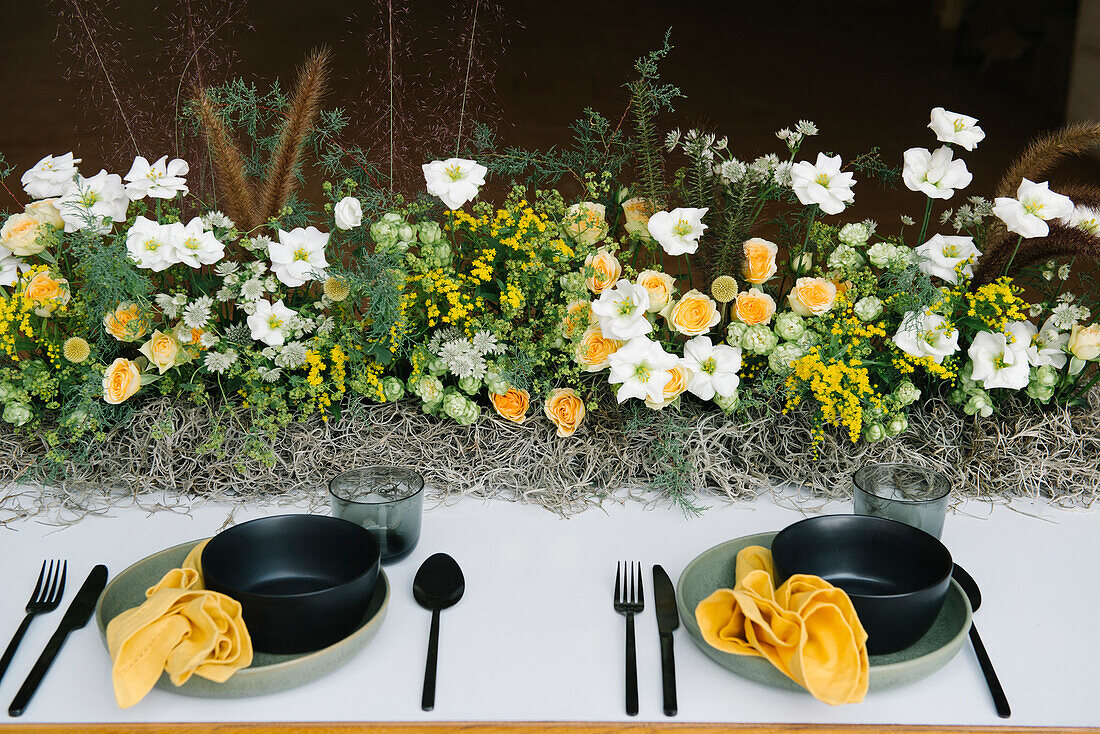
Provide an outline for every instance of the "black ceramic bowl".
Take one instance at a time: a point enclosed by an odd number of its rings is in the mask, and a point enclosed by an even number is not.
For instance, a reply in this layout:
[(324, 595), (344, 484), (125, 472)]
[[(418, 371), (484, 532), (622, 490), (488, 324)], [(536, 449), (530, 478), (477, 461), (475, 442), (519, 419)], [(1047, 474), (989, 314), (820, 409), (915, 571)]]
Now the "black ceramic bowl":
[(867, 647), (870, 654), (894, 653), (911, 645), (927, 632), (940, 612), (950, 582), (953, 563), (949, 551), (938, 539), (909, 525), (877, 517), (854, 515), (830, 515), (810, 518), (787, 527), (775, 536), (771, 547), (778, 583), (795, 574), (809, 574), (821, 577), (847, 593), (868, 635)]
[(249, 521), (225, 530), (212, 538), (203, 551), (201, 562), (205, 587), (240, 601), (244, 619), (256, 651), (271, 653), (300, 653), (324, 648), (346, 637), (362, 622), (378, 577), (380, 554), (378, 542), (369, 531), (353, 523), (328, 516), (298, 514), (274, 516)]

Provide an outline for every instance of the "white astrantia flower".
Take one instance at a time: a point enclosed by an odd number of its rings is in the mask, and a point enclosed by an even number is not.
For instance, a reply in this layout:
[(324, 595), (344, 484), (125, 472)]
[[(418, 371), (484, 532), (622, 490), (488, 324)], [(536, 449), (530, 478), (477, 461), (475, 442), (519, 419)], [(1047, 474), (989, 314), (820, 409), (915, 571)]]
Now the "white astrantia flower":
[(648, 221), (647, 228), (650, 235), (659, 242), (666, 253), (671, 256), (696, 253), (700, 237), (707, 228), (706, 224), (702, 223), (702, 217), (708, 212), (708, 208), (677, 208), (670, 211), (655, 212)]
[(216, 227), (226, 229), (231, 229), (236, 226), (233, 220), (219, 210), (215, 210), (206, 213), (201, 219), (204, 229), (213, 229)]
[(437, 160), (422, 166), (428, 192), (437, 197), (451, 210), (457, 210), (477, 196), (480, 187), (484, 185), (487, 168), (472, 160), (456, 158), (451, 158), (444, 161)]
[(103, 234), (111, 230), (111, 222), (125, 222), (129, 199), (123, 187), (121, 177), (116, 174), (108, 174), (104, 169), (98, 173), (88, 179), (78, 175), (75, 185), (62, 194), (56, 205), (64, 222), (64, 230), (69, 233), (84, 229)]
[(684, 356), (681, 361), (691, 375), (687, 390), (704, 400), (711, 400), (716, 394), (727, 399), (735, 394), (739, 385), (739, 372), (742, 362), (741, 348), (721, 344), (714, 345), (708, 336), (696, 336), (684, 344)]
[(731, 158), (716, 165), (714, 171), (723, 185), (730, 185), (740, 182), (747, 172), (747, 168), (746, 164), (735, 158)]
[(471, 340), (473, 348), (482, 354), (498, 354), (503, 352), (504, 348), (493, 333), (487, 330), (478, 330), (473, 336)]
[(362, 224), (362, 207), (360, 202), (357, 198), (348, 196), (342, 199), (335, 205), (333, 210), (335, 223), (338, 228), (342, 230), (348, 230), (358, 227)]
[(1082, 205), (1075, 206), (1071, 214), (1061, 220), (1066, 226), (1078, 229), (1092, 236), (1100, 236), (1100, 210)]
[[(169, 226), (160, 224), (143, 216), (138, 216), (128, 231), (126, 238), (126, 245), (129, 255), (139, 268), (148, 269), (157, 272), (165, 270), (174, 263)], [(183, 302), (186, 303), (186, 295)]]
[(255, 301), (255, 310), (247, 319), (247, 323), (251, 330), (251, 335), (254, 340), (262, 342), (270, 346), (280, 346), (284, 344), (296, 312), (286, 306), (281, 298), (273, 304), (267, 300)]
[(47, 155), (21, 176), (21, 184), (28, 195), (34, 199), (40, 199), (63, 196), (71, 191), (75, 186), (75, 180), (78, 175), (77, 165), (82, 160), (74, 157), (73, 152), (59, 156)]
[(927, 149), (916, 147), (906, 150), (903, 155), (904, 163), (902, 177), (906, 187), (913, 191), (921, 192), (934, 199), (948, 199), (952, 197), (956, 189), (962, 189), (970, 184), (973, 177), (962, 160), (954, 160), (951, 148), (945, 145), (932, 152)]
[(1046, 221), (1070, 217), (1075, 207), (1069, 197), (1050, 191), (1048, 181), (1037, 184), (1024, 177), (1017, 191), (1017, 198), (997, 197), (992, 209), (994, 215), (1004, 222), (1009, 230), (1026, 238), (1046, 237), (1050, 231)]
[(946, 282), (953, 284), (958, 283), (958, 272), (956, 268), (962, 263), (968, 263), (961, 269), (967, 277), (973, 277), (973, 264), (982, 253), (976, 247), (971, 236), (945, 236), (937, 233), (924, 243), (914, 248), (914, 252), (919, 256), (918, 268), (927, 275), (939, 277)]
[(814, 122), (803, 119), (798, 121), (795, 128), (797, 132), (798, 132), (805, 136), (816, 136), (820, 131)]
[(773, 179), (776, 185), (785, 188), (790, 188), (792, 185), (792, 169), (794, 164), (789, 161), (781, 161), (775, 168), (773, 172)]
[(201, 328), (206, 325), (210, 318), (210, 306), (203, 299), (199, 299), (184, 308), (182, 321), (188, 327), (194, 329)]
[(25, 272), (30, 269), (30, 266), (4, 248), (0, 248), (0, 285), (7, 286), (13, 285), (17, 280), (20, 273)]
[(614, 287), (604, 290), (596, 301), (592, 302), (591, 308), (597, 317), (604, 338), (626, 341), (650, 333), (653, 327), (646, 316), (650, 303), (648, 292), (644, 287), (635, 285), (623, 279), (618, 281)]
[(306, 228), (296, 228), (289, 232), (278, 230), (278, 242), (273, 242), (267, 247), (272, 264), (272, 271), (283, 284), (293, 287), (300, 286), (311, 280), (322, 279), (328, 266), (324, 251), (330, 236), (311, 226)]
[(285, 369), (297, 369), (303, 366), (306, 361), (307, 347), (301, 341), (292, 341), (282, 346), (278, 351), (274, 358), (275, 364)]
[(977, 144), (985, 138), (985, 132), (977, 124), (978, 120), (973, 117), (948, 111), (941, 107), (931, 109), (929, 128), (934, 131), (939, 141), (958, 145), (968, 151), (973, 151)]
[(794, 164), (791, 169), (792, 187), (800, 202), (805, 205), (817, 204), (826, 214), (835, 215), (843, 211), (848, 203), (854, 202), (854, 194), (851, 189), (855, 182), (853, 174), (840, 171), (842, 162), (839, 155), (830, 157), (819, 152), (815, 165), (805, 160)]
[(1026, 350), (1029, 364), (1036, 367), (1047, 365), (1060, 369), (1065, 366), (1067, 359), (1065, 348), (1070, 338), (1070, 334), (1059, 330), (1053, 316), (1048, 318), (1040, 329), (1030, 322), (1020, 322), (1019, 331), (1027, 343)]
[(1077, 323), (1087, 320), (1091, 315), (1089, 309), (1074, 305), (1068, 301), (1063, 301), (1055, 306), (1052, 310), (1052, 315), (1048, 321), (1054, 326), (1060, 330), (1069, 331)]
[(227, 370), (237, 361), (238, 355), (235, 350), (230, 349), (223, 353), (215, 352), (211, 352), (207, 354), (204, 360), (204, 365), (208, 371), (219, 374), (223, 373)]
[(179, 221), (167, 225), (168, 239), (172, 249), (171, 259), (175, 262), (183, 263), (195, 269), (218, 262), (224, 255), (224, 244), (210, 231), (204, 227), (202, 219), (194, 217), (185, 225)]
[(263, 382), (273, 383), (278, 381), (282, 375), (282, 371), (279, 367), (271, 368), (261, 366), (257, 368), (257, 372)]
[(931, 357), (937, 364), (941, 364), (944, 358), (958, 352), (958, 330), (949, 326), (947, 319), (926, 309), (922, 311), (910, 311), (905, 314), (893, 339), (894, 344), (902, 351), (917, 358)]
[(225, 277), (236, 273), (239, 267), (239, 263), (232, 261), (221, 261), (215, 266), (214, 271), (216, 274), (224, 278)]
[(1008, 333), (982, 331), (975, 336), (968, 352), (973, 364), (972, 380), (982, 384), (984, 389), (1003, 388), (1018, 390), (1026, 388), (1030, 380), (1030, 368), (1027, 351), (1030, 341), (1020, 321), (1008, 325)]
[(179, 193), (186, 195), (188, 191), (185, 177), (190, 168), (187, 162), (179, 158), (168, 161), (167, 156), (163, 156), (152, 164), (142, 156), (137, 156), (125, 178), (127, 182), (125, 189), (130, 200), (139, 200), (146, 197), (165, 199), (172, 199)]
[(638, 336), (631, 339), (623, 346), (610, 355), (609, 384), (620, 384), (616, 394), (619, 404), (630, 398), (636, 398), (661, 404), (664, 400), (664, 390), (670, 379), (668, 371), (679, 363), (677, 357), (664, 351), (660, 344), (644, 336)]
[(205, 330), (199, 337), (199, 342), (202, 347), (206, 349), (209, 349), (217, 345), (220, 340), (220, 336)]

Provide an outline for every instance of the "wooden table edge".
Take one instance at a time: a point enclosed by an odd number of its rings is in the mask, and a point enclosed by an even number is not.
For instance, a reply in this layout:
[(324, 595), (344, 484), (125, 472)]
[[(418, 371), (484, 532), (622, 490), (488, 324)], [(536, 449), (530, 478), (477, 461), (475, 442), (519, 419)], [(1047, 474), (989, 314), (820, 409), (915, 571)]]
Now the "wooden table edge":
[(302, 723), (293, 722), (245, 723), (227, 723), (213, 722), (189, 723), (29, 724), (13, 724), (9, 722), (3, 728), (4, 734), (53, 734), (78, 730), (84, 734), (258, 734), (347, 734), (351, 732), (370, 732), (378, 734), (432, 734), (482, 732), (489, 734), (616, 734), (620, 733), (637, 734), (709, 734), (726, 731), (742, 734), (787, 734), (791, 732), (805, 732), (809, 734), (867, 734), (886, 730), (895, 734), (1046, 734), (1052, 732), (1100, 732), (1100, 727), (1071, 727), (969, 726), (864, 724), (858, 725), (792, 724), (730, 724), (639, 722), (395, 722), (369, 723), (346, 722)]

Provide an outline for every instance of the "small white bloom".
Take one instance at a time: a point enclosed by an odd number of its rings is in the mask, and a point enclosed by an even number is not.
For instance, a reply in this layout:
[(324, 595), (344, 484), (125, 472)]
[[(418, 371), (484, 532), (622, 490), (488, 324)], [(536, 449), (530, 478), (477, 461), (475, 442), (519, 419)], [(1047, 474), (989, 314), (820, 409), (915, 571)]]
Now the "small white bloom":
[(931, 357), (937, 364), (941, 364), (944, 358), (958, 352), (958, 341), (959, 333), (957, 329), (949, 328), (946, 319), (925, 309), (924, 311), (910, 311), (905, 314), (893, 339), (894, 344), (902, 351), (917, 358)]
[(776, 185), (786, 188), (792, 187), (792, 173), (793, 163), (789, 161), (783, 161), (776, 166), (773, 172), (773, 179)]
[(30, 269), (30, 266), (4, 248), (0, 248), (0, 285), (7, 286), (13, 285), (16, 281), (20, 273), (25, 272)]
[(273, 368), (268, 368), (263, 366), (257, 367), (257, 372), (263, 382), (274, 383), (282, 376), (282, 371), (279, 367)]
[(604, 290), (596, 301), (592, 302), (591, 309), (596, 315), (604, 337), (617, 340), (624, 341), (650, 333), (653, 327), (651, 323), (646, 317), (650, 302), (648, 291), (643, 287), (632, 284), (627, 280), (623, 279), (618, 281), (614, 287)]
[(213, 333), (205, 330), (199, 337), (199, 342), (202, 347), (209, 349), (217, 345), (220, 340), (220, 337)]
[(477, 196), (480, 187), (484, 185), (487, 168), (469, 159), (451, 158), (444, 161), (434, 161), (422, 166), (428, 192), (441, 199), (450, 210), (457, 210)]
[(1026, 344), (1026, 352), (1029, 364), (1036, 367), (1046, 365), (1059, 369), (1065, 366), (1067, 359), (1065, 348), (1070, 339), (1070, 334), (1059, 330), (1052, 316), (1046, 320), (1042, 327), (1037, 329), (1035, 325), (1029, 322), (1018, 322), (1017, 333)]
[(833, 270), (838, 270), (846, 268), (857, 268), (863, 264), (863, 259), (859, 252), (852, 246), (845, 244), (840, 244), (830, 255), (827, 262), (827, 266)]
[(970, 184), (973, 177), (962, 160), (953, 160), (953, 152), (949, 146), (942, 146), (933, 153), (924, 148), (912, 148), (905, 151), (903, 156), (904, 162), (902, 177), (905, 184), (910, 190), (921, 192), (934, 199), (948, 199), (952, 197), (956, 189), (962, 189)]
[(237, 361), (238, 355), (235, 350), (230, 349), (223, 353), (213, 352), (208, 353), (204, 360), (204, 364), (207, 370), (213, 373), (221, 374), (227, 370)]
[(936, 234), (926, 242), (914, 248), (914, 252), (922, 258), (918, 262), (918, 268), (927, 275), (939, 277), (946, 282), (955, 284), (959, 281), (956, 269), (961, 263), (967, 263), (963, 268), (963, 273), (968, 277), (973, 277), (972, 265), (982, 253), (975, 246), (972, 236), (947, 236)]
[[(254, 252), (261, 252), (266, 253), (273, 241), (266, 235), (259, 235), (255, 237), (242, 240), (247, 248)], [(256, 274), (262, 273), (266, 268), (263, 263), (258, 262), (254, 262), (248, 266), (255, 271), (256, 265), (261, 268)]]
[(171, 260), (182, 263), (196, 269), (217, 262), (224, 256), (224, 245), (213, 233), (204, 227), (202, 219), (195, 217), (187, 225), (177, 222), (167, 225), (168, 241), (172, 248)]
[(137, 156), (125, 177), (127, 194), (131, 200), (139, 200), (147, 196), (164, 199), (173, 199), (177, 193), (188, 194), (188, 189), (184, 176), (189, 172), (188, 162), (177, 158), (169, 162), (166, 155), (151, 164), (143, 156)]
[(985, 132), (976, 124), (978, 120), (973, 117), (948, 111), (941, 107), (931, 109), (929, 128), (935, 132), (938, 140), (942, 142), (956, 144), (969, 151), (973, 151), (977, 144), (985, 138)]
[(131, 259), (141, 268), (159, 272), (165, 270), (175, 262), (169, 226), (161, 225), (142, 216), (138, 216), (126, 235), (126, 246)]
[(715, 166), (715, 173), (723, 184), (730, 185), (740, 182), (745, 176), (747, 169), (746, 164), (735, 158), (723, 162)]
[(1026, 238), (1046, 237), (1050, 231), (1046, 221), (1070, 217), (1075, 207), (1071, 200), (1066, 196), (1050, 191), (1048, 182), (1037, 184), (1024, 177), (1018, 189), (1016, 198), (997, 197), (993, 206), (992, 212), (1004, 222), (1010, 231), (1021, 235)]
[(1031, 341), (1020, 326), (1021, 322), (1017, 322), (1008, 326), (1009, 335), (999, 332), (995, 333), (986, 331), (980, 332), (975, 336), (968, 353), (973, 363), (972, 379), (982, 384), (984, 389), (1003, 388), (1018, 390), (1025, 388), (1029, 382), (1030, 368), (1026, 352)]
[(609, 356), (610, 367), (609, 384), (621, 384), (616, 393), (619, 404), (632, 397), (657, 403), (664, 403), (664, 390), (670, 378), (668, 371), (679, 363), (677, 357), (664, 351), (661, 345), (644, 336), (636, 336)]
[(811, 121), (803, 119), (798, 122), (795, 129), (801, 134), (805, 136), (813, 136), (817, 135), (819, 131), (817, 126)]
[(846, 205), (854, 201), (854, 194), (851, 189), (855, 182), (853, 174), (840, 172), (842, 160), (839, 155), (829, 157), (819, 152), (815, 165), (805, 161), (794, 164), (791, 170), (792, 187), (800, 202), (805, 205), (818, 204), (826, 214), (836, 215), (843, 211)]
[(274, 359), (277, 366), (287, 369), (297, 369), (305, 365), (307, 349), (304, 344), (298, 341), (294, 341), (286, 344), (279, 349)]
[(788, 128), (779, 129), (775, 134), (778, 139), (785, 141), (789, 139), (792, 135), (792, 131)]
[(221, 261), (215, 266), (214, 271), (216, 274), (224, 278), (237, 272), (239, 265), (236, 261)]
[(64, 222), (64, 230), (70, 233), (87, 228), (96, 233), (105, 234), (111, 230), (111, 222), (125, 222), (129, 200), (123, 187), (121, 177), (116, 174), (109, 174), (103, 169), (97, 174), (89, 178), (78, 176), (75, 184), (63, 193), (57, 203), (57, 207)]
[(662, 211), (654, 213), (648, 221), (647, 228), (651, 236), (659, 242), (666, 253), (671, 256), (694, 253), (698, 250), (699, 239), (707, 225), (702, 223), (702, 217), (708, 212), (708, 208), (677, 208), (670, 212)]
[(190, 328), (202, 328), (209, 321), (210, 315), (210, 307), (204, 299), (199, 299), (185, 307), (183, 314), (183, 323)]
[(472, 347), (481, 354), (498, 354), (504, 352), (504, 347), (499, 342), (496, 336), (488, 330), (478, 330), (471, 339)]
[(349, 230), (360, 226), (362, 222), (362, 209), (360, 201), (357, 198), (348, 196), (342, 199), (334, 206), (334, 217), (336, 226), (342, 230)]
[(217, 227), (225, 229), (231, 229), (236, 225), (230, 218), (219, 210), (215, 210), (206, 213), (202, 218), (202, 224), (205, 229), (213, 229)]
[(270, 346), (280, 346), (284, 344), (292, 319), (296, 316), (296, 312), (286, 306), (282, 299), (273, 304), (268, 301), (255, 301), (255, 311), (247, 318), (247, 323), (251, 330), (251, 335), (254, 340), (262, 342)]
[(35, 199), (40, 199), (63, 196), (73, 190), (78, 173), (77, 165), (82, 159), (74, 158), (73, 152), (60, 156), (47, 155), (21, 176), (21, 184), (28, 195)]
[(714, 346), (708, 336), (696, 336), (684, 345), (684, 356), (681, 362), (688, 370), (691, 375), (687, 390), (704, 400), (710, 400), (716, 395), (727, 398), (735, 395), (739, 384), (738, 372), (742, 364), (742, 354), (740, 348), (719, 344)]
[(323, 278), (328, 265), (324, 251), (330, 235), (322, 232), (311, 226), (306, 228), (296, 228), (290, 232), (278, 230), (279, 242), (272, 242), (268, 248), (270, 258), (272, 262), (272, 270), (281, 282), (292, 287), (300, 286), (309, 281)]
[(675, 129), (666, 134), (665, 147), (668, 152), (674, 151), (679, 144), (681, 135), (679, 129)]
[(858, 223), (849, 223), (844, 225), (838, 232), (838, 239), (842, 242), (853, 247), (860, 247), (866, 244), (872, 233), (871, 227), (865, 222)]
[(902, 225), (906, 226), (910, 226), (914, 224), (915, 220), (911, 217), (907, 215), (901, 215), (900, 218)]

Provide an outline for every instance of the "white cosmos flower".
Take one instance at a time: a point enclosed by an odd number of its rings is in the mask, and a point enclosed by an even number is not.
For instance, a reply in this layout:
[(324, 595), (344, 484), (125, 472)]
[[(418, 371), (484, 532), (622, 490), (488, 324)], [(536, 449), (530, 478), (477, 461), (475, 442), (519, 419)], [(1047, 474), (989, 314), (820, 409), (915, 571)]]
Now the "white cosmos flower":
[(25, 272), (30, 269), (30, 265), (25, 263), (5, 248), (0, 248), (0, 285), (5, 286), (10, 286), (15, 283), (20, 273)]
[(910, 311), (905, 314), (899, 327), (893, 338), (895, 345), (904, 352), (917, 358), (930, 357), (939, 365), (944, 358), (958, 352), (958, 329), (950, 328), (944, 317), (926, 310), (920, 311)]
[(485, 184), (486, 167), (471, 160), (456, 158), (451, 158), (444, 161), (434, 161), (422, 166), (428, 192), (441, 199), (449, 209), (456, 210), (476, 197), (481, 186)]
[(330, 234), (321, 232), (312, 226), (306, 228), (296, 228), (289, 232), (278, 230), (278, 242), (272, 242), (268, 247), (269, 256), (272, 262), (272, 270), (283, 284), (293, 287), (302, 285), (308, 281), (322, 279), (328, 265), (324, 251)]
[(681, 362), (689, 371), (692, 376), (688, 385), (687, 390), (704, 400), (710, 400), (716, 395), (727, 398), (735, 394), (739, 384), (738, 372), (742, 363), (742, 354), (740, 348), (720, 344), (714, 346), (708, 336), (697, 336), (687, 342), (684, 347), (684, 356)]
[(342, 230), (348, 230), (360, 226), (362, 222), (362, 209), (360, 201), (357, 198), (348, 196), (342, 199), (334, 206), (334, 217), (336, 226)]
[(174, 198), (178, 192), (187, 195), (188, 189), (184, 176), (189, 172), (188, 162), (177, 158), (169, 162), (166, 155), (151, 164), (142, 156), (137, 156), (125, 177), (127, 194), (131, 200), (138, 200), (147, 197), (166, 199)]
[(970, 261), (963, 269), (964, 274), (973, 278), (972, 265), (982, 253), (976, 247), (971, 236), (945, 236), (937, 233), (925, 243), (914, 248), (914, 252), (922, 257), (918, 262), (918, 268), (928, 275), (938, 277), (947, 282), (954, 284), (958, 283), (958, 274), (956, 268), (961, 262)]
[(969, 151), (973, 151), (977, 144), (985, 138), (985, 134), (981, 127), (977, 126), (978, 119), (962, 114), (948, 111), (941, 107), (936, 107), (931, 110), (929, 127), (936, 133), (937, 139), (942, 142), (955, 144)]
[(1065, 366), (1067, 359), (1065, 348), (1069, 341), (1071, 334), (1059, 330), (1052, 315), (1046, 321), (1040, 329), (1030, 322), (1019, 322), (1019, 332), (1027, 344), (1026, 351), (1030, 366), (1042, 366), (1047, 365), (1060, 369)]
[(950, 199), (956, 189), (962, 189), (970, 184), (973, 177), (962, 160), (954, 160), (951, 148), (945, 145), (932, 152), (927, 149), (915, 147), (905, 151), (903, 156), (904, 162), (902, 177), (905, 184), (910, 190), (921, 192), (934, 199)]
[(257, 301), (253, 313), (247, 317), (247, 323), (251, 330), (252, 338), (273, 347), (280, 346), (284, 344), (292, 322), (296, 316), (296, 312), (286, 306), (282, 299), (273, 304), (265, 300)]
[(56, 205), (64, 222), (64, 230), (71, 233), (86, 228), (98, 233), (104, 234), (110, 231), (112, 221), (117, 222), (125, 221), (129, 199), (123, 187), (121, 177), (116, 174), (108, 174), (104, 169), (90, 179), (78, 176), (75, 185), (62, 194)]
[(1016, 198), (997, 197), (993, 206), (993, 213), (1006, 224), (1009, 230), (1027, 238), (1044, 237), (1048, 235), (1049, 228), (1046, 222), (1052, 219), (1063, 219), (1072, 215), (1074, 208), (1073, 202), (1066, 196), (1050, 191), (1048, 182), (1037, 184), (1024, 177), (1018, 189)]
[(21, 176), (21, 184), (28, 195), (35, 199), (39, 199), (62, 196), (69, 192), (74, 188), (78, 170), (76, 164), (80, 163), (81, 159), (74, 158), (73, 152), (60, 156), (47, 155)]
[(643, 287), (632, 284), (627, 280), (623, 279), (618, 281), (614, 287), (604, 290), (596, 301), (592, 302), (591, 309), (596, 314), (604, 338), (626, 341), (650, 333), (653, 327), (651, 323), (646, 317), (650, 302), (648, 291)]
[(1060, 220), (1067, 226), (1078, 229), (1093, 236), (1100, 236), (1100, 210), (1082, 205), (1077, 205), (1069, 216)]
[(854, 202), (854, 194), (851, 189), (855, 182), (853, 174), (841, 172), (842, 158), (838, 155), (830, 157), (819, 152), (815, 165), (805, 160), (794, 164), (791, 169), (792, 187), (800, 202), (805, 205), (817, 204), (826, 214), (835, 215), (843, 211), (848, 203)]
[(1025, 388), (1029, 384), (1030, 367), (1027, 355), (1030, 340), (1020, 321), (1008, 325), (1009, 337), (1004, 333), (983, 331), (976, 335), (968, 351), (973, 364), (972, 379), (982, 384), (984, 389), (1005, 388), (1017, 390)]
[(620, 404), (631, 397), (658, 403), (664, 402), (664, 390), (670, 378), (668, 370), (677, 365), (679, 361), (677, 357), (664, 351), (660, 344), (644, 336), (638, 336), (629, 341), (609, 357), (610, 367), (609, 384), (621, 384), (617, 391), (617, 399)]
[(224, 255), (224, 244), (218, 240), (213, 233), (205, 228), (203, 218), (195, 217), (186, 225), (178, 222), (167, 225), (169, 243), (172, 248), (171, 259), (197, 269), (203, 266), (218, 262)]
[(695, 253), (698, 248), (700, 237), (708, 225), (702, 223), (702, 217), (708, 212), (708, 208), (677, 208), (670, 212), (662, 211), (654, 213), (648, 221), (647, 228), (650, 235), (659, 242), (666, 253), (671, 256)]
[(165, 270), (174, 263), (174, 248), (172, 247), (170, 225), (162, 225), (143, 216), (138, 216), (126, 235), (126, 245), (129, 255), (139, 268), (148, 269), (157, 272)]

